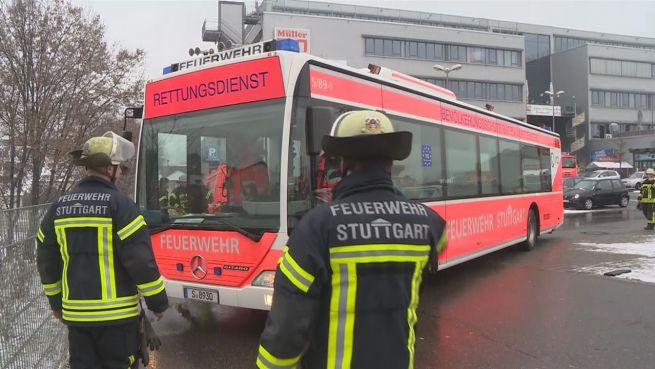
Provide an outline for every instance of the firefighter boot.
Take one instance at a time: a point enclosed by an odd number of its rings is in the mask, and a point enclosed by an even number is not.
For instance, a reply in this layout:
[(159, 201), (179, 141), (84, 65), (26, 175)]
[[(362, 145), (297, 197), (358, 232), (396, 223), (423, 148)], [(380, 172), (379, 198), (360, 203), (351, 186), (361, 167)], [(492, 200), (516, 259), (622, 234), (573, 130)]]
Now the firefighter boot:
[(653, 223), (648, 223), (646, 227), (645, 226), (644, 230), (653, 230), (655, 228), (655, 224)]

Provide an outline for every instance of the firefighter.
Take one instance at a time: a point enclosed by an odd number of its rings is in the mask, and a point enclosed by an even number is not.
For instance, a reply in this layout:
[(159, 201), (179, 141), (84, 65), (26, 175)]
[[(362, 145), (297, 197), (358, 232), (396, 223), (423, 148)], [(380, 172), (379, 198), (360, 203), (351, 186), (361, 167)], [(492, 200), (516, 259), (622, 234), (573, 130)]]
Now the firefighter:
[(163, 213), (168, 214), (169, 202), (169, 192), (168, 188), (169, 184), (169, 179), (165, 177), (161, 177), (159, 181), (159, 201), (160, 209)]
[(102, 136), (89, 139), (81, 150), (71, 152), (74, 164), (86, 167), (87, 176), (79, 182), (73, 190), (61, 196), (48, 210), (41, 223), (37, 233), (37, 263), (42, 285), (54, 315), (68, 327), (71, 369), (89, 369), (93, 368), (116, 369), (134, 368), (138, 349), (137, 317), (139, 313), (139, 295), (144, 297), (147, 306), (159, 320), (169, 305), (163, 282), (153, 256), (148, 228), (135, 203), (117, 190), (115, 183), (127, 170), (122, 164), (134, 155), (134, 145), (111, 131)]
[(333, 200), (308, 212), (293, 231), (279, 263), (275, 278), (273, 303), (261, 338), (256, 363), (259, 368), (366, 368), (405, 369), (413, 367), (414, 355), (416, 312), (422, 275), (429, 265), (436, 265), (436, 255), (446, 242), (445, 221), (436, 213), (422, 204), (409, 201), (394, 188), (390, 173), (393, 161), (405, 159), (410, 154), (412, 137), (410, 132), (395, 132), (391, 122), (384, 114), (374, 111), (353, 111), (342, 114), (333, 124), (331, 135), (322, 137), (322, 147), (326, 154), (340, 158), (340, 168), (344, 178), (333, 189)]
[(653, 230), (655, 227), (655, 178), (654, 180), (655, 170), (649, 167), (646, 171), (647, 178), (643, 182), (638, 197), (638, 201), (642, 211), (647, 220), (647, 224), (644, 230)]
[(188, 201), (187, 194), (187, 179), (186, 175), (181, 175), (178, 180), (178, 184), (169, 195), (169, 202), (168, 200), (169, 209), (173, 215), (182, 215), (186, 214), (187, 210)]

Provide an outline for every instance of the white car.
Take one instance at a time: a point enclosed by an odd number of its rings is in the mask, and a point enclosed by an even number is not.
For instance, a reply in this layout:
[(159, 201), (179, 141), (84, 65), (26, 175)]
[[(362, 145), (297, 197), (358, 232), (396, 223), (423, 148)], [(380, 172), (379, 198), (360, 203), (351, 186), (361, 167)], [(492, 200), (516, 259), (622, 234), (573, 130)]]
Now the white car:
[(643, 171), (638, 171), (634, 173), (629, 177), (622, 179), (622, 181), (627, 188), (629, 188), (640, 189), (643, 182), (646, 178), (645, 172)]
[(618, 172), (613, 170), (596, 170), (592, 172), (586, 172), (581, 175), (586, 179), (620, 179), (620, 176)]

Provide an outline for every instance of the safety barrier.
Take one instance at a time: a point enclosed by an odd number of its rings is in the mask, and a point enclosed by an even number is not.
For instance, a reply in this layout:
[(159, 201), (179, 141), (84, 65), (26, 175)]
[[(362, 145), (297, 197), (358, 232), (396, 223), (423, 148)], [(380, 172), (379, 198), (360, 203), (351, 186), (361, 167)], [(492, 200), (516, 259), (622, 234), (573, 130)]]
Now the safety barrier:
[(0, 211), (0, 369), (16, 369), (33, 368), (54, 369), (64, 367), (67, 356), (67, 343), (65, 326), (52, 317), (49, 305), (42, 289), (36, 266), (36, 245), (35, 238), (39, 223), (49, 204)]

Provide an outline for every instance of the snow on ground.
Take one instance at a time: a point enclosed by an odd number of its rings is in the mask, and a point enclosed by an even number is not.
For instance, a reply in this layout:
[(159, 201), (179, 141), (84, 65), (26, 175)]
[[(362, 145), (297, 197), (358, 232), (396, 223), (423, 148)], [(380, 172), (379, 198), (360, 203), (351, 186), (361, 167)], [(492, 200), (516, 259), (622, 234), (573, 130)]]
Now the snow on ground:
[(655, 283), (655, 236), (648, 236), (633, 242), (611, 243), (606, 244), (581, 242), (575, 244), (587, 250), (587, 251), (637, 256), (633, 258), (628, 258), (621, 260), (606, 262), (594, 265), (575, 268), (574, 270), (577, 271), (602, 275), (607, 272), (622, 269), (631, 269), (630, 273), (621, 274), (615, 277), (620, 278), (643, 281), (644, 282)]

